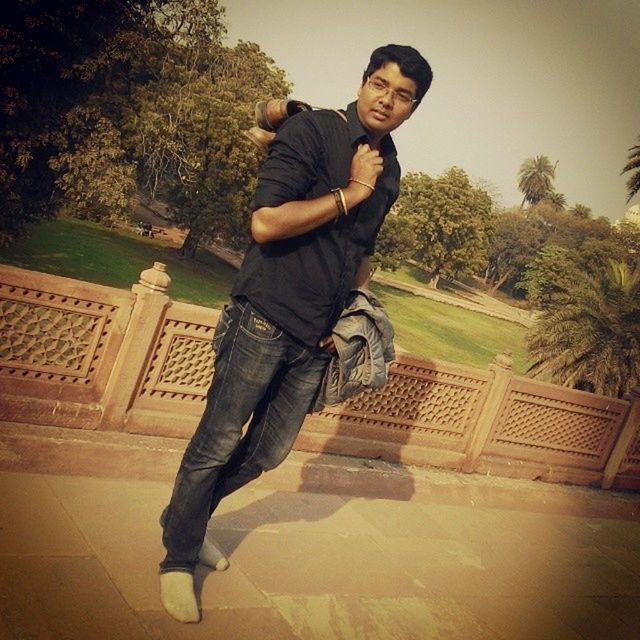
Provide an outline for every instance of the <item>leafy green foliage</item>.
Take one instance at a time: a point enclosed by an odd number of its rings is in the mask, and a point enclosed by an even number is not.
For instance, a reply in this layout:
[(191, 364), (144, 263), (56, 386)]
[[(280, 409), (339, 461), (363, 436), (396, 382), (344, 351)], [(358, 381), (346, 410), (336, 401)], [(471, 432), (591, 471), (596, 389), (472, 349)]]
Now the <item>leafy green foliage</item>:
[(55, 215), (55, 200), (50, 199), (55, 187), (56, 175), (49, 162), (61, 149), (66, 137), (61, 134), (68, 112), (77, 106), (85, 104), (92, 93), (102, 86), (109, 69), (127, 58), (130, 49), (123, 46), (125, 32), (141, 29), (153, 6), (146, 0), (70, 0), (66, 2), (43, 3), (32, 0), (10, 0), (4, 5), (0, 20), (0, 87), (0, 203), (0, 243), (5, 244), (22, 231), (27, 223)]
[[(234, 48), (223, 47), (216, 39), (223, 27), (213, 25), (186, 29), (184, 22), (181, 27), (188, 34), (201, 34), (197, 37), (175, 36), (163, 49), (150, 47), (141, 65), (153, 70), (153, 75), (131, 88), (129, 104), (112, 103), (111, 107), (126, 134), (126, 143), (139, 163), (139, 174), (142, 184), (153, 198), (159, 194), (172, 208), (175, 223), (188, 232), (182, 251), (184, 257), (193, 257), (198, 246), (203, 240), (220, 239), (234, 247), (240, 247), (248, 242), (247, 219), (259, 161), (258, 152), (242, 132), (252, 125), (254, 105), (259, 99), (267, 97), (284, 97), (290, 89), (282, 71), (254, 44), (240, 43)], [(209, 40), (201, 36), (205, 27), (209, 30)], [(191, 43), (189, 47), (181, 45), (185, 38)]]
[(517, 207), (498, 212), (494, 219), (494, 223), (490, 237), (488, 257), (487, 279), (495, 290), (506, 283), (512, 286), (519, 281), (526, 267), (533, 259), (544, 241), (544, 237), (539, 227), (531, 224), (531, 221), (521, 209)]
[(550, 190), (545, 197), (556, 210), (562, 210), (566, 208), (567, 204), (566, 196), (553, 190)]
[(626, 264), (612, 262), (609, 268), (594, 276), (583, 274), (575, 275), (572, 285), (572, 293), (544, 311), (528, 337), (528, 344), (533, 363), (529, 370), (532, 375), (546, 378), (555, 383), (612, 396), (621, 396), (640, 381), (640, 269), (631, 270)]
[(377, 239), (372, 263), (374, 269), (380, 268), (384, 270), (395, 271), (410, 259), (415, 249), (415, 237), (412, 224), (409, 218), (390, 213), (385, 219)]
[(625, 253), (625, 259), (628, 264), (633, 265), (640, 262), (640, 226), (632, 222), (623, 221), (613, 229), (612, 238), (613, 242), (619, 247), (623, 249)]
[[(629, 149), (628, 161), (621, 172), (624, 173), (631, 172), (626, 184), (628, 196), (626, 201), (629, 202), (640, 190), (640, 144), (636, 144)], [(640, 141), (640, 136), (638, 136), (638, 140)]]
[(67, 139), (58, 154), (49, 160), (49, 166), (58, 174), (55, 181), (60, 209), (67, 211), (80, 218), (114, 222), (125, 217), (132, 208), (132, 199), (135, 191), (134, 166), (124, 161), (124, 153), (120, 144), (120, 135), (111, 122), (93, 108), (77, 107), (67, 112), (62, 130)]
[(7, 242), (22, 231), (26, 223), (61, 212), (110, 223), (129, 212), (134, 180), (152, 196), (161, 195), (175, 211), (177, 223), (188, 231), (185, 255), (191, 256), (203, 238), (221, 237), (235, 246), (246, 240), (246, 214), (259, 160), (253, 147), (241, 133), (250, 126), (255, 102), (266, 97), (285, 97), (290, 88), (283, 73), (255, 44), (240, 43), (234, 48), (222, 46), (224, 9), (217, 0), (81, 0), (48, 4), (27, 0), (12, 0), (10, 9), (0, 21), (0, 29), (9, 36), (0, 46), (0, 78), (5, 89), (0, 97), (2, 133), (0, 137), (0, 196), (3, 202), (0, 217), (0, 242)]
[[(534, 291), (523, 278), (527, 268), (532, 268), (535, 257), (543, 247), (552, 246), (572, 250), (572, 259), (582, 268), (595, 269), (607, 264), (608, 258), (626, 259), (622, 246), (617, 246), (611, 241), (613, 231), (609, 221), (602, 217), (594, 219), (587, 215), (578, 215), (572, 210), (559, 209), (548, 200), (544, 199), (525, 210), (517, 208), (498, 212), (490, 239), (489, 260), (487, 278), (494, 288), (502, 286), (517, 294), (518, 290), (525, 291)], [(534, 293), (531, 302), (539, 302), (540, 298)]]
[(574, 204), (568, 211), (580, 219), (588, 219), (592, 217), (592, 212), (591, 208), (585, 205), (578, 203)]
[(543, 155), (539, 155), (525, 160), (520, 167), (518, 174), (518, 188), (523, 194), (523, 204), (527, 202), (532, 205), (538, 203), (552, 191), (553, 183), (555, 176), (555, 167), (547, 157)]
[(472, 186), (466, 173), (461, 168), (453, 167), (436, 179), (421, 173), (411, 173), (402, 178), (400, 195), (395, 207), (397, 214), (410, 220), (415, 233), (415, 246), (414, 259), (435, 278), (441, 275), (457, 278), (476, 273), (485, 263), (491, 219), (492, 201), (484, 191)]
[(526, 291), (528, 299), (535, 305), (542, 309), (548, 309), (560, 301), (571, 297), (576, 293), (575, 289), (582, 281), (582, 270), (579, 265), (577, 253), (573, 250), (550, 244), (541, 249), (526, 270), (523, 278), (518, 287)]

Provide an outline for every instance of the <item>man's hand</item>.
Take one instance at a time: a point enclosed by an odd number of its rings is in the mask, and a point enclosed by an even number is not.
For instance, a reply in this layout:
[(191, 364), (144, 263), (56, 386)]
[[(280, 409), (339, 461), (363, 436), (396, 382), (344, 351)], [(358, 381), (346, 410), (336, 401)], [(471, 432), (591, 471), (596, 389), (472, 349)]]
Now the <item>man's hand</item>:
[[(380, 155), (379, 151), (373, 149), (367, 144), (361, 144), (352, 158), (349, 177), (375, 187), (376, 182), (383, 169), (383, 159)], [(350, 183), (354, 188), (360, 186), (363, 190), (368, 188), (356, 182)], [(368, 190), (370, 196), (371, 190)]]
[[(255, 242), (262, 243), (284, 239), (301, 235), (335, 219), (337, 214), (334, 195), (330, 193), (311, 200), (291, 201), (273, 207), (263, 206), (252, 213), (251, 232)], [(351, 162), (350, 177), (374, 187), (378, 177), (383, 171), (383, 160), (377, 150), (373, 150), (367, 143), (359, 146)], [(351, 181), (342, 188), (347, 210), (350, 210), (372, 195), (372, 189), (357, 182)]]
[(324, 349), (333, 355), (337, 355), (337, 350), (335, 344), (331, 335), (321, 339), (318, 344), (319, 347)]

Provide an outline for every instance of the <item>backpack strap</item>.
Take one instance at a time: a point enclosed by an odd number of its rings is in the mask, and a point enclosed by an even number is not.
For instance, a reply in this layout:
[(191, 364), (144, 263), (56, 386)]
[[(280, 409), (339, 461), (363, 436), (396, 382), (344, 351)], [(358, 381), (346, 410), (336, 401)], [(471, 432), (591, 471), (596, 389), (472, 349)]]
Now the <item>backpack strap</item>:
[(331, 110), (333, 111), (341, 117), (344, 121), (344, 122), (348, 122), (345, 112), (342, 110), (335, 109)]

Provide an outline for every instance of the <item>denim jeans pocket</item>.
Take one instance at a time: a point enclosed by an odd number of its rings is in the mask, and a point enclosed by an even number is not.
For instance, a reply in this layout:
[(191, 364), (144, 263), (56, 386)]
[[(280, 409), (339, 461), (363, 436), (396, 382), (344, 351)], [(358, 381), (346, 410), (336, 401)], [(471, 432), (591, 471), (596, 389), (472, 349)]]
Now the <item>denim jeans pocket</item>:
[(263, 316), (251, 305), (247, 305), (242, 317), (240, 328), (246, 334), (259, 341), (274, 341), (278, 339), (283, 335), (283, 331), (279, 327)]
[(217, 355), (221, 343), (231, 323), (231, 312), (232, 304), (227, 304), (220, 313), (212, 341), (213, 350)]

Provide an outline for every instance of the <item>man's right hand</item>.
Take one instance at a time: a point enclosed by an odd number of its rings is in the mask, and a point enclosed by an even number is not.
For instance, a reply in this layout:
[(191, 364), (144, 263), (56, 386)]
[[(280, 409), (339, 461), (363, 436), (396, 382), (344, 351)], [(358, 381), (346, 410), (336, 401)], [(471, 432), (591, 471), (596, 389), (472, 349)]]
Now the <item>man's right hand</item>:
[[(380, 155), (379, 151), (371, 148), (369, 144), (361, 144), (352, 158), (349, 177), (375, 187), (377, 180), (383, 169), (383, 159)], [(368, 191), (368, 196), (373, 192), (367, 187), (356, 182), (350, 183), (355, 187), (357, 186)]]

